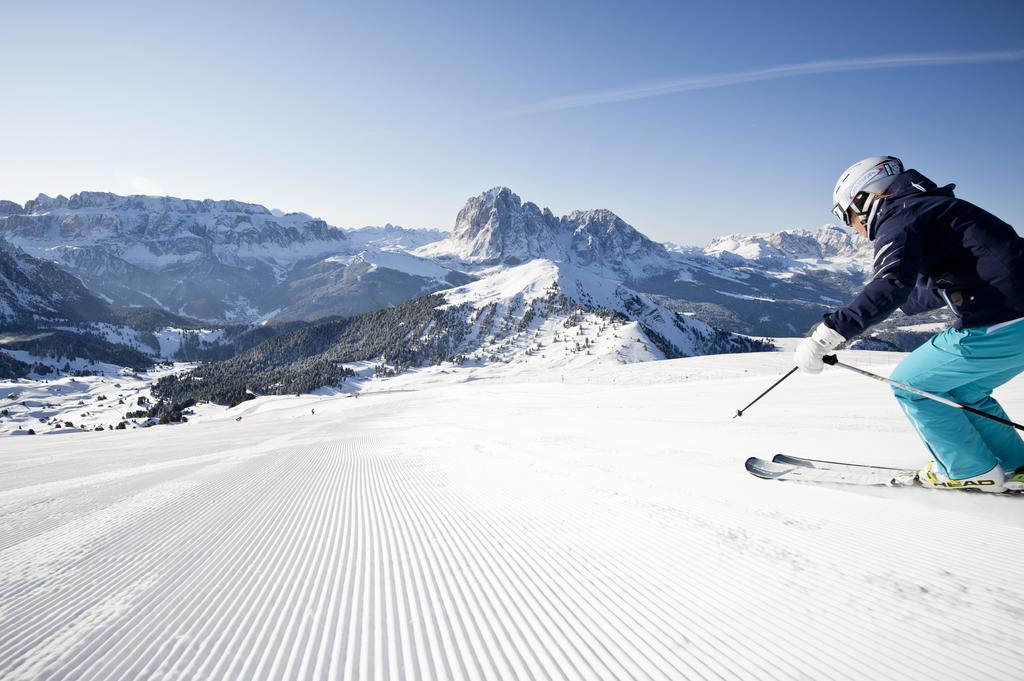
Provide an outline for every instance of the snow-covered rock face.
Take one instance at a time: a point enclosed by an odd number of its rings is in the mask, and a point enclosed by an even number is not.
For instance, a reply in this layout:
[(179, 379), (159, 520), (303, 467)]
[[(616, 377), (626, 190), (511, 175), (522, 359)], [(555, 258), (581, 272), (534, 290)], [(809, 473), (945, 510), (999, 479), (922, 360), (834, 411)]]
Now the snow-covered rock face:
[(163, 269), (206, 258), (212, 258), (229, 265), (242, 266), (255, 259), (274, 267), (284, 266), (298, 259), (336, 251), (347, 241), (344, 232), (330, 227), (323, 221), (298, 212), (277, 217), (263, 206), (235, 201), (188, 200), (171, 197), (123, 196), (99, 192), (83, 192), (67, 198), (42, 195), (28, 202), (21, 213), (9, 215), (0, 224), (0, 229), (6, 237), (35, 255), (55, 245), (91, 246), (101, 245), (108, 251), (134, 265), (148, 268)]
[[(294, 319), (299, 314), (333, 314), (357, 312), (403, 302), (407, 297), (450, 285), (447, 271), (415, 258), (376, 257), (382, 248), (409, 247), (435, 241), (443, 235), (391, 227), (354, 233), (356, 238), (304, 213), (287, 213), (240, 201), (188, 200), (171, 197), (125, 196), (99, 192), (83, 192), (67, 198), (41, 195), (22, 207), (12, 202), (0, 203), (0, 238), (6, 238), (37, 258), (56, 262), (83, 281), (92, 291), (121, 306), (158, 306), (170, 312), (215, 322), (253, 322), (275, 311)], [(348, 256), (364, 251), (381, 264), (371, 272), (346, 272)], [(310, 264), (320, 263), (318, 281), (309, 277)], [(348, 283), (340, 293), (332, 282), (344, 278)], [(308, 308), (309, 301), (321, 301), (314, 311)], [(426, 278), (421, 272), (427, 270), (439, 276)], [(292, 286), (297, 277), (302, 285)]]
[(671, 269), (672, 265), (665, 247), (652, 241), (609, 210), (590, 210), (586, 211), (575, 211), (561, 220), (564, 229), (571, 232), (571, 251), (575, 262), (584, 265), (596, 264), (636, 276), (655, 271)]
[(62, 319), (79, 320), (105, 317), (108, 311), (105, 304), (94, 296), (73, 276), (61, 270), (52, 263), (36, 259), (15, 246), (0, 238), (0, 324), (21, 324), (50, 319)]
[(567, 216), (556, 218), (549, 209), (542, 209), (530, 202), (523, 203), (519, 197), (506, 187), (497, 187), (470, 199), (459, 213), (449, 239), (421, 248), (421, 255), (453, 257), (464, 263), (483, 265), (505, 264), (514, 265), (538, 258), (542, 258), (610, 271), (630, 277), (671, 269), (673, 263), (664, 247), (650, 240), (609, 210), (576, 211)]
[(520, 262), (536, 258), (560, 259), (563, 250), (557, 238), (559, 222), (549, 211), (529, 202), (523, 204), (520, 198), (507, 188), (498, 187), (470, 199), (459, 213), (447, 245), (449, 252), (464, 261), (474, 263), (516, 260)]
[(21, 213), (23, 210), (22, 206), (14, 202), (7, 200), (0, 200), (0, 217), (5, 217)]

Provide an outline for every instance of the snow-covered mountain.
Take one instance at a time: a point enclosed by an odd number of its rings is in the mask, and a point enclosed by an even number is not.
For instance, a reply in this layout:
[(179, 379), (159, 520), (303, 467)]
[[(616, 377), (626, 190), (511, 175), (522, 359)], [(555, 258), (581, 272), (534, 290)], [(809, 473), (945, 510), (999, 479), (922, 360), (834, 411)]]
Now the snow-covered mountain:
[(663, 246), (652, 241), (609, 210), (575, 211), (558, 219), (548, 208), (542, 209), (532, 202), (524, 202), (507, 187), (496, 187), (470, 199), (459, 213), (450, 236), (446, 239), (416, 250), (417, 254), (444, 260), (451, 259), (470, 265), (513, 265), (539, 258), (605, 270), (623, 277), (632, 278), (671, 268), (671, 257)]
[(236, 201), (190, 200), (171, 197), (123, 196), (101, 192), (83, 192), (72, 196), (52, 198), (42, 194), (27, 203), (21, 212), (8, 216), (3, 228), (6, 237), (37, 256), (56, 245), (84, 248), (102, 246), (109, 252), (135, 265), (149, 269), (165, 269), (190, 266), (213, 259), (227, 266), (244, 267), (261, 264), (279, 272), (298, 260), (338, 250), (347, 240), (343, 231), (331, 227), (321, 220), (299, 212), (276, 216), (260, 205)]
[(0, 326), (26, 325), (48, 320), (69, 320), (76, 321), (109, 318), (109, 309), (105, 302), (90, 293), (81, 282), (52, 263), (32, 257), (19, 248), (0, 238)]
[[(307, 313), (349, 314), (399, 302), (462, 281), (457, 276), (450, 282), (447, 270), (438, 278), (422, 276), (423, 266), (412, 255), (372, 270), (346, 271), (352, 257), (366, 252), (371, 260), (380, 249), (375, 243), (391, 240), (392, 245), (421, 245), (437, 236), (392, 227), (370, 233), (355, 231), (354, 236), (303, 213), (283, 214), (255, 204), (236, 201), (190, 200), (171, 197), (123, 196), (99, 192), (83, 192), (67, 198), (42, 195), (22, 207), (10, 201), (0, 206), (0, 235), (41, 259), (54, 261), (78, 277), (95, 293), (114, 303), (127, 306), (157, 306), (172, 312), (217, 322), (253, 322), (273, 315), (292, 319)], [(415, 273), (392, 269), (399, 264), (410, 264)], [(321, 303), (314, 311), (309, 308), (311, 298)], [(338, 280), (347, 282), (339, 290)]]
[(355, 315), (396, 305), (471, 280), (468, 275), (445, 267), (434, 261), (416, 256), (401, 250), (383, 250), (368, 246), (356, 252), (332, 256), (298, 265), (280, 286), (282, 297), (288, 302), (270, 315), (277, 320), (310, 320), (333, 315)]
[(782, 336), (801, 335), (827, 311), (847, 302), (862, 286), (871, 262), (870, 244), (840, 227), (721, 237), (702, 248), (657, 244), (608, 210), (578, 210), (561, 217), (519, 197), (507, 187), (498, 187), (469, 198), (456, 217), (452, 231), (406, 229), (390, 225), (343, 231), (302, 213), (287, 214), (238, 201), (200, 201), (87, 192), (67, 198), (42, 196), (23, 207), (8, 201), (0, 205), (0, 233), (38, 257), (54, 260), (106, 301), (123, 306), (152, 306), (212, 323), (315, 319), (323, 316), (357, 314), (394, 305), (539, 259), (615, 281), (665, 307), (703, 320), (720, 329), (752, 335)]
[(872, 259), (870, 243), (836, 226), (826, 226), (816, 230), (798, 230), (750, 235), (733, 235), (716, 239), (703, 248), (669, 245), (667, 249), (674, 259), (674, 269), (632, 282), (637, 289), (653, 295), (671, 307), (699, 317), (722, 329), (758, 335), (781, 336), (801, 335), (826, 312), (848, 302), (862, 287), (868, 275)]
[[(860, 289), (870, 267), (871, 245), (838, 227), (723, 237), (702, 248), (655, 244), (608, 210), (575, 211), (559, 219), (501, 187), (468, 199), (450, 234), (390, 227), (343, 231), (301, 214), (284, 215), (252, 204), (92, 194), (0, 206), (0, 232), (57, 261), (63, 270), (11, 246), (0, 292), (0, 327), (37, 309), (53, 312), (34, 316), (47, 339), (44, 345), (21, 328), (12, 349), (32, 355), (79, 353), (109, 362), (129, 351), (134, 366), (153, 358), (214, 361), (195, 376), (162, 389), (170, 404), (189, 399), (236, 400), (252, 387), (267, 392), (306, 392), (344, 380), (349, 363), (358, 362), (385, 371), (448, 365), (558, 370), (590, 363), (619, 364), (684, 356), (757, 350), (767, 346), (748, 336), (799, 336)], [(874, 341), (878, 347), (910, 349), (921, 340), (920, 323), (942, 323), (930, 318), (897, 321)], [(123, 304), (161, 309), (137, 315)], [(87, 287), (107, 300), (80, 297)], [(189, 320), (173, 313), (200, 311)], [(249, 323), (225, 328), (231, 319)]]
[(385, 374), (428, 367), (467, 367), (520, 373), (530, 369), (559, 370), (595, 363), (609, 366), (675, 357), (763, 350), (771, 345), (747, 337), (719, 331), (700, 321), (678, 313), (625, 286), (622, 281), (573, 264), (534, 259), (519, 265), (495, 269), (475, 281), (393, 307), (348, 318), (333, 318), (300, 326), (224, 361), (199, 367), (190, 375), (166, 378), (154, 393), (171, 404), (200, 399), (231, 403), (243, 398), (247, 389), (259, 394), (308, 392), (346, 380), (346, 366), (373, 362)]
[(583, 268), (608, 279), (618, 279), (633, 291), (653, 295), (658, 303), (702, 319), (721, 329), (755, 335), (781, 336), (802, 334), (828, 310), (849, 300), (863, 284), (872, 258), (869, 242), (839, 227), (723, 237), (702, 248), (657, 244), (608, 210), (575, 211), (560, 218), (530, 202), (524, 202), (507, 187), (497, 187), (468, 200), (448, 238), (418, 249), (414, 253), (472, 272), (482, 273), (539, 258)]
[[(42, 197), (23, 208), (12, 206), (0, 229), (45, 256), (59, 256), (61, 265), (114, 302), (135, 304), (158, 303), (165, 309), (206, 311), (205, 318), (252, 319), (258, 314), (278, 320), (314, 319), (337, 314), (355, 315), (399, 305), (395, 313), (355, 321), (360, 332), (329, 351), (341, 359), (393, 356), (400, 367), (451, 361), (516, 364), (535, 356), (534, 343), (562, 343), (568, 327), (615, 325), (616, 332), (596, 345), (567, 344), (562, 355), (539, 353), (559, 365), (586, 357), (615, 357), (616, 362), (757, 349), (757, 343), (715, 329), (672, 310), (626, 284), (635, 277), (672, 268), (675, 257), (608, 211), (577, 211), (558, 219), (500, 188), (471, 199), (459, 214), (453, 234), (440, 242), (438, 232), (417, 232), (392, 226), (343, 232), (302, 214), (283, 215), (252, 204), (85, 193), (67, 199)], [(178, 346), (215, 354), (221, 349), (202, 347), (201, 329), (193, 322), (141, 328), (108, 322), (73, 327), (94, 337), (158, 357), (174, 356)], [(290, 348), (287, 361), (277, 354), (272, 364), (297, 363), (293, 370), (276, 376), (275, 382), (307, 389), (325, 379), (319, 369), (305, 376), (325, 350), (309, 338), (325, 338), (338, 331), (329, 324), (322, 334), (300, 325), (294, 332), (274, 332), (274, 343)], [(433, 303), (400, 305), (439, 289), (446, 291)], [(215, 326), (203, 332), (220, 344)], [(230, 371), (219, 383), (236, 383)]]
[[(561, 364), (555, 342), (569, 342), (565, 352), (572, 353), (572, 333), (565, 331), (580, 324), (585, 316), (598, 326), (607, 326), (610, 320), (626, 326), (616, 342), (603, 343), (600, 351), (586, 347), (588, 357), (597, 354), (615, 355), (621, 363), (686, 356), (749, 351), (760, 347), (747, 338), (721, 332), (698, 320), (676, 313), (627, 287), (622, 281), (580, 266), (535, 258), (524, 264), (504, 269), (480, 280), (441, 293), (449, 306), (468, 306), (471, 329), (462, 353), (471, 357), (487, 358), (495, 346), (513, 348), (520, 332), (541, 346), (551, 346), (552, 365)], [(522, 357), (511, 351), (505, 360), (522, 361)], [(644, 346), (640, 354), (632, 344)]]
[[(664, 276), (633, 283), (671, 307), (696, 315), (722, 329), (762, 335), (783, 336), (801, 335), (820, 320), (823, 314), (846, 304), (859, 292), (870, 275), (874, 250), (870, 242), (851, 231), (830, 224), (815, 230), (799, 230), (721, 237), (702, 248), (671, 246), (670, 251), (678, 257), (679, 270), (675, 277)], [(873, 349), (912, 350), (927, 338), (924, 328), (941, 328), (950, 321), (948, 313), (940, 311), (907, 317), (899, 312), (872, 329), (867, 337), (857, 343)]]
[(827, 225), (817, 230), (798, 230), (748, 235), (731, 235), (715, 239), (702, 250), (705, 255), (714, 256), (726, 253), (737, 255), (747, 260), (763, 263), (771, 266), (787, 268), (817, 268), (833, 266), (850, 266), (865, 271), (872, 261), (872, 247), (868, 240), (853, 232), (833, 225)]

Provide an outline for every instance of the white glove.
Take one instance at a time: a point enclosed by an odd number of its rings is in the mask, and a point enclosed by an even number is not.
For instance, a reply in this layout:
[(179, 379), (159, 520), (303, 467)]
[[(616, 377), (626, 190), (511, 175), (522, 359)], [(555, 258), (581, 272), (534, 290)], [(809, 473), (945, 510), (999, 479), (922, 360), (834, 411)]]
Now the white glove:
[(824, 323), (820, 323), (811, 336), (802, 340), (795, 353), (794, 359), (797, 366), (805, 372), (815, 374), (821, 373), (824, 365), (822, 359), (828, 352), (843, 344), (847, 340), (839, 333)]

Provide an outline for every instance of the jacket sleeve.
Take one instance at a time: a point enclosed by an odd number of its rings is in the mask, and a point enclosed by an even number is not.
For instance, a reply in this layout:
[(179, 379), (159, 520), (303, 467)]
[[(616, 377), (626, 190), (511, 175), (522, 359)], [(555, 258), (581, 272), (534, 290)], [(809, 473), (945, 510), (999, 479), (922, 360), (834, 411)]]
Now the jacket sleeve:
[(907, 315), (912, 315), (937, 309), (944, 307), (946, 304), (942, 298), (931, 286), (927, 285), (926, 281), (923, 277), (919, 277), (916, 287), (915, 287), (905, 302), (898, 307)]
[(834, 329), (849, 340), (861, 334), (868, 328), (882, 321), (908, 300), (916, 285), (923, 256), (923, 234), (921, 226), (908, 213), (890, 215), (880, 227), (876, 239), (875, 254), (872, 277), (861, 292), (848, 306), (824, 316), (825, 324)]

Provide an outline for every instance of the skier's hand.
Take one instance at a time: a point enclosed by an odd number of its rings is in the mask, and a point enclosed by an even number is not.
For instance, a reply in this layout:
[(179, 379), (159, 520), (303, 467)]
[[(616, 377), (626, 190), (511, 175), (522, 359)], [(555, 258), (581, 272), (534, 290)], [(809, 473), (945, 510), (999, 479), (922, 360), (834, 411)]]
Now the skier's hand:
[(836, 331), (821, 322), (810, 337), (803, 339), (797, 349), (794, 356), (795, 364), (803, 371), (808, 373), (817, 374), (822, 371), (824, 365), (822, 359), (828, 352), (843, 344), (846, 339)]

